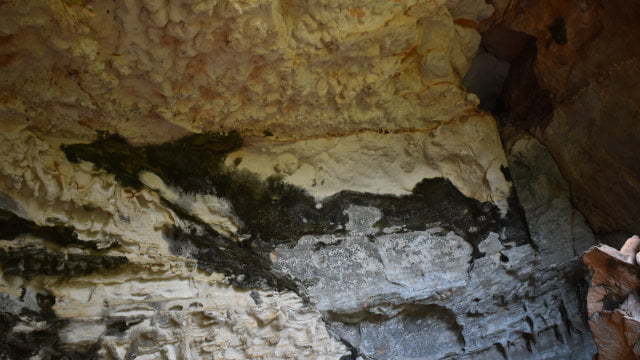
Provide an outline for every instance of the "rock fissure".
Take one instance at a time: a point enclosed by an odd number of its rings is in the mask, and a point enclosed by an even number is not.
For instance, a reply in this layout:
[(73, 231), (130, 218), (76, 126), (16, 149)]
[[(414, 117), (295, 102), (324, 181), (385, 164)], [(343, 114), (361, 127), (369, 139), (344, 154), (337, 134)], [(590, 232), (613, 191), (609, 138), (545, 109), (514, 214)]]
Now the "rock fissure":
[(80, 240), (72, 227), (62, 225), (46, 226), (40, 226), (31, 221), (22, 218), (7, 210), (0, 209), (0, 240), (14, 240), (23, 235), (32, 235), (36, 237), (50, 242), (63, 247), (75, 247), (85, 249), (98, 250), (102, 250), (117, 246), (119, 245), (115, 243), (105, 247), (101, 247), (95, 242)]

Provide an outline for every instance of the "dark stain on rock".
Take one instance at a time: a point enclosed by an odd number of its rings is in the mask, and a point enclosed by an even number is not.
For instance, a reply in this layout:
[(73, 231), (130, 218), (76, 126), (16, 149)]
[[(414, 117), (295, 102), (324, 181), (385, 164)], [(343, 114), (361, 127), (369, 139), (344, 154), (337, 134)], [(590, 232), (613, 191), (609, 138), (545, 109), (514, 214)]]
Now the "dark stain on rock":
[(575, 289), (576, 295), (576, 299), (578, 299), (578, 308), (583, 324), (588, 325), (587, 296), (590, 285), (588, 280), (589, 276), (589, 272), (586, 265), (581, 261), (577, 261), (572, 271), (568, 272), (566, 276), (572, 289)]
[[(513, 241), (517, 247), (528, 243), (534, 250), (538, 250), (537, 244), (533, 242), (530, 232), (524, 209), (519, 200), (516, 187), (512, 185), (507, 201), (509, 210), (506, 215), (501, 221), (501, 226), (503, 227), (504, 231), (501, 237), (506, 242)], [(512, 182), (513, 178), (509, 168), (501, 165), (501, 171), (507, 181)]]
[(128, 324), (125, 319), (107, 319), (106, 324), (106, 328), (105, 335), (110, 336), (121, 336), (130, 328), (131, 324)]
[(371, 194), (344, 191), (335, 195), (324, 202), (322, 209), (331, 209), (334, 214), (340, 212), (351, 204), (376, 207), (382, 211), (382, 219), (376, 224), (380, 229), (393, 226), (401, 227), (405, 231), (421, 231), (435, 227), (440, 227), (447, 231), (452, 231), (467, 241), (473, 248), (473, 258), (478, 258), (485, 255), (479, 251), (478, 246), (491, 232), (499, 234), (503, 242), (513, 242), (517, 245), (522, 245), (530, 241), (522, 209), (518, 209), (517, 198), (513, 194), (509, 202), (510, 208), (506, 218), (501, 218), (499, 209), (495, 204), (488, 202), (483, 202), (464, 196), (448, 179), (440, 178), (424, 179), (415, 186), (411, 194), (402, 196)]
[[(175, 254), (195, 257), (202, 269), (230, 274), (235, 285), (256, 287), (268, 286), (291, 289), (295, 288), (292, 281), (275, 277), (270, 271), (271, 266), (270, 253), (277, 244), (294, 245), (303, 235), (322, 234), (344, 234), (348, 217), (346, 210), (350, 205), (372, 206), (381, 209), (383, 216), (378, 225), (382, 228), (396, 225), (407, 231), (418, 231), (437, 226), (456, 233), (473, 246), (473, 258), (482, 257), (477, 245), (491, 232), (500, 233), (501, 227), (506, 226), (514, 234), (526, 234), (526, 229), (514, 229), (523, 225), (520, 212), (514, 211), (512, 216), (502, 220), (498, 208), (493, 204), (466, 197), (448, 180), (443, 178), (425, 179), (416, 185), (410, 195), (399, 196), (343, 191), (324, 200), (318, 208), (315, 199), (303, 189), (285, 182), (279, 176), (272, 176), (264, 180), (249, 171), (224, 166), (226, 155), (242, 146), (242, 140), (237, 132), (225, 134), (208, 133), (192, 135), (172, 143), (144, 146), (133, 146), (120, 136), (102, 133), (94, 143), (69, 145), (61, 147), (69, 160), (75, 162), (82, 160), (93, 162), (96, 166), (114, 174), (122, 184), (140, 189), (143, 185), (138, 179), (140, 171), (150, 171), (161, 177), (164, 181), (189, 193), (214, 194), (229, 200), (235, 213), (242, 222), (240, 232), (245, 240), (240, 242), (223, 236), (176, 206), (165, 202), (184, 222), (185, 226), (176, 226), (166, 232), (172, 250)], [(518, 245), (529, 240), (517, 236), (515, 240)]]
[(0, 249), (0, 265), (5, 275), (18, 276), (29, 278), (41, 275), (56, 276), (81, 276), (90, 274), (98, 271), (114, 269), (120, 266), (128, 263), (128, 259), (123, 256), (89, 255), (71, 254), (66, 254), (50, 251), (42, 248), (28, 247), (20, 247), (22, 248)]
[[(505, 217), (501, 221), (501, 225), (504, 230), (500, 237), (505, 242), (514, 242), (517, 247), (528, 243), (534, 250), (538, 250), (537, 244), (533, 242), (530, 232), (524, 209), (519, 200), (516, 187), (512, 186), (507, 200), (508, 206), (508, 211)], [(509, 168), (502, 165), (500, 169), (507, 181), (513, 182), (513, 178)]]
[(234, 211), (245, 225), (242, 231), (248, 234), (253, 238), (272, 244), (295, 243), (301, 236), (311, 234), (325, 234), (337, 232), (342, 224), (346, 223), (347, 218), (342, 209), (317, 210), (315, 199), (303, 189), (284, 182), (279, 177), (273, 176), (263, 181), (253, 174), (247, 171), (239, 171), (228, 177), (229, 183), (220, 184), (219, 194), (231, 201)]
[[(68, 324), (68, 320), (58, 319), (51, 308), (55, 303), (55, 298), (47, 294), (36, 294), (37, 302), (40, 310), (36, 311), (23, 307), (19, 314), (4, 311), (5, 307), (0, 306), (0, 359), (15, 360), (27, 360), (35, 357), (45, 360), (95, 360), (99, 359), (98, 353), (99, 343), (93, 345), (81, 350), (70, 351), (63, 348), (58, 334), (61, 329)], [(26, 325), (38, 323), (33, 331), (13, 331), (14, 326), (21, 324)], [(4, 299), (0, 299), (0, 305), (3, 305)]]
[(122, 337), (126, 332), (130, 328), (144, 321), (144, 316), (138, 315), (139, 316), (119, 317), (110, 317), (106, 319), (105, 324), (106, 330), (104, 335)]
[(359, 354), (358, 349), (349, 342), (347, 340), (340, 338), (339, 340), (343, 343), (349, 352), (349, 354), (345, 355), (344, 355), (338, 360), (355, 360), (359, 359), (361, 354)]
[(512, 187), (509, 197), (507, 199), (508, 207), (508, 211), (505, 217), (500, 219), (500, 226), (502, 230), (500, 238), (503, 243), (508, 243), (513, 242), (515, 246), (520, 246), (528, 244), (535, 250), (538, 251), (538, 246), (534, 243), (530, 234), (527, 220), (525, 214), (524, 209), (519, 201), (515, 187)]
[(226, 154), (239, 148), (242, 144), (242, 140), (237, 132), (196, 134), (188, 136), (176, 141), (158, 145), (142, 146), (132, 146), (122, 136), (99, 132), (98, 140), (90, 144), (83, 144), (63, 145), (62, 149), (69, 160), (76, 163), (82, 160), (91, 162), (110, 173), (114, 174), (120, 183), (138, 189), (142, 188), (143, 184), (138, 180), (138, 174), (142, 171), (149, 171), (159, 176), (170, 184), (175, 185), (188, 192), (201, 193), (212, 193), (216, 185), (215, 178), (220, 175), (224, 176), (223, 162)]
[(79, 239), (72, 227), (59, 225), (53, 226), (41, 226), (32, 221), (22, 218), (7, 210), (0, 209), (0, 240), (13, 240), (22, 235), (30, 234), (37, 237), (61, 246), (65, 246), (97, 250), (97, 245), (95, 242), (83, 241)]
[[(339, 246), (343, 241), (342, 239), (339, 239), (335, 241), (330, 243), (326, 243), (322, 241), (317, 242), (314, 246), (314, 251), (317, 251), (327, 247), (335, 246)], [(371, 237), (370, 240), (372, 240)]]
[(549, 31), (554, 42), (560, 45), (564, 45), (568, 43), (567, 36), (567, 32), (566, 25), (564, 17), (559, 17), (555, 18), (553, 22), (548, 26)]
[(263, 303), (263, 300), (262, 300), (260, 295), (259, 292), (258, 292), (254, 290), (250, 292), (250, 296), (253, 300), (256, 305), (259, 306)]
[(228, 276), (228, 280), (235, 286), (247, 288), (275, 288), (281, 290), (287, 290), (298, 291), (297, 286), (293, 280), (275, 275), (270, 271), (271, 267), (270, 252), (275, 248), (273, 244), (266, 243), (257, 238), (253, 238), (243, 241), (228, 238), (220, 234), (210, 226), (204, 223), (182, 209), (166, 201), (162, 202), (180, 217), (179, 226), (175, 225), (164, 231), (165, 238), (169, 244), (169, 249), (174, 255), (196, 258), (199, 268), (210, 273), (219, 272)]
[(505, 178), (508, 182), (513, 182), (513, 178), (511, 172), (509, 168), (503, 165), (501, 165), (500, 168), (501, 172)]
[(264, 181), (251, 172), (232, 169), (225, 166), (224, 161), (227, 154), (239, 148), (242, 144), (242, 139), (236, 131), (226, 134), (212, 133), (191, 135), (175, 142), (148, 146), (132, 146), (123, 138), (117, 135), (109, 135), (102, 133), (96, 141), (90, 144), (64, 145), (62, 149), (70, 161), (75, 162), (82, 160), (92, 162), (98, 167), (114, 174), (118, 180), (124, 185), (139, 189), (143, 186), (137, 175), (142, 171), (149, 171), (161, 177), (164, 181), (189, 193), (213, 194), (227, 199), (232, 203), (234, 211), (243, 222), (244, 226), (241, 231), (263, 241), (276, 244), (293, 241), (306, 234), (330, 233), (336, 230), (338, 224), (346, 219), (343, 214), (321, 214), (315, 207), (315, 201), (307, 192), (302, 189), (286, 183), (276, 176), (270, 177)]
[(221, 272), (228, 276), (228, 280), (235, 286), (246, 288), (258, 288), (262, 289), (273, 288), (280, 290), (287, 290), (298, 291), (297, 286), (293, 280), (274, 275), (271, 271), (271, 261), (268, 255), (273, 246), (260, 242), (259, 240), (239, 242), (226, 238), (207, 226), (190, 223), (181, 227), (175, 226), (165, 232), (171, 252), (177, 255), (191, 257), (197, 260), (199, 268), (210, 273)]

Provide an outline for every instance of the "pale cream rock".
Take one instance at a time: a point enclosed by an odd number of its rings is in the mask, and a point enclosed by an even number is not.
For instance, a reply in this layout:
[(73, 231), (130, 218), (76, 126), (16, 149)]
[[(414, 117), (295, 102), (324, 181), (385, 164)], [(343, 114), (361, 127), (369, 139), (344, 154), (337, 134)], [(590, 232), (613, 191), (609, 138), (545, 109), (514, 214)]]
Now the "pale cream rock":
[(184, 192), (179, 189), (166, 185), (162, 179), (156, 175), (150, 172), (142, 172), (139, 176), (139, 180), (151, 189), (157, 191), (160, 196), (169, 202), (174, 204), (200, 220), (204, 223), (211, 225), (215, 230), (228, 236), (237, 233), (240, 222), (234, 215), (231, 205), (224, 199), (212, 195), (200, 194), (189, 194)]
[(106, 247), (114, 243), (122, 245), (120, 251), (143, 255), (147, 251), (169, 254), (167, 243), (162, 237), (162, 230), (174, 223), (174, 214), (160, 203), (160, 198), (155, 192), (148, 190), (137, 191), (121, 186), (115, 181), (114, 176), (94, 169), (91, 163), (73, 164), (68, 161), (55, 140), (52, 144), (27, 131), (0, 134), (0, 160), (3, 165), (0, 169), (0, 194), (10, 197), (17, 205), (18, 209), (10, 209), (40, 225), (64, 224), (75, 229), (80, 240), (96, 241), (99, 247)]
[(229, 155), (226, 161), (227, 166), (232, 167), (239, 162), (237, 168), (251, 171), (265, 178), (274, 175), (281, 175), (286, 182), (302, 187), (319, 201), (342, 190), (348, 190), (378, 194), (408, 195), (416, 184), (425, 178), (443, 177), (450, 180), (464, 195), (482, 201), (493, 201), (505, 214), (508, 208), (507, 199), (510, 194), (511, 186), (504, 177), (500, 168), (507, 165), (493, 119), (488, 116), (473, 116), (448, 123), (430, 131), (420, 131), (384, 134), (368, 132), (342, 137), (314, 139), (293, 142), (275, 143), (267, 141), (252, 143)]
[[(58, 333), (65, 347), (79, 348), (100, 341), (102, 358), (123, 359), (130, 348), (138, 347), (140, 358), (197, 359), (203, 358), (222, 359), (337, 359), (347, 353), (345, 346), (329, 335), (318, 311), (305, 306), (297, 295), (287, 292), (260, 292), (258, 302), (245, 290), (238, 290), (224, 283), (224, 277), (219, 274), (203, 275), (194, 260), (171, 255), (161, 230), (175, 223), (174, 214), (159, 201), (161, 196), (218, 227), (226, 225), (214, 211), (229, 211), (223, 200), (205, 196), (189, 196), (167, 186), (155, 175), (148, 173), (141, 174), (141, 178), (151, 188), (138, 191), (121, 187), (112, 176), (97, 170), (89, 163), (71, 164), (65, 158), (54, 139), (43, 139), (27, 131), (1, 134), (0, 153), (4, 166), (0, 169), (0, 192), (11, 199), (11, 210), (42, 225), (50, 225), (53, 218), (75, 229), (81, 239), (89, 240), (113, 238), (122, 246), (108, 251), (107, 255), (126, 255), (130, 263), (115, 272), (94, 274), (61, 281), (56, 277), (40, 276), (30, 280), (0, 276), (0, 291), (19, 297), (24, 286), (51, 292), (56, 298), (54, 309), (57, 316), (71, 321)], [(105, 322), (109, 319), (123, 319), (132, 325), (123, 336), (105, 335)], [(53, 246), (31, 236), (24, 236), (17, 242), (4, 242), (1, 247)], [(23, 331), (32, 331), (37, 324), (31, 324)], [(67, 249), (68, 253), (81, 253), (81, 250)]]
[(323, 1), (227, 0), (197, 1), (177, 0), (57, 1), (30, 0), (0, 4), (0, 68), (0, 113), (15, 113), (15, 103), (21, 103), (19, 111), (33, 129), (50, 134), (90, 139), (95, 129), (119, 132), (135, 142), (162, 142), (192, 132), (237, 129), (246, 134), (260, 135), (267, 130), (287, 139), (330, 134), (345, 134), (357, 130), (420, 128), (460, 116), (475, 107), (458, 84), (479, 44), (479, 33), (460, 19), (473, 22), (485, 18), (492, 8), (481, 0), (459, 0), (424, 2), (409, 0), (375, 2), (360, 0)]
[[(74, 320), (61, 331), (63, 342), (77, 346), (84, 342), (102, 340), (100, 355), (107, 359), (123, 359), (128, 350), (137, 346), (139, 353), (152, 359), (162, 358), (185, 359), (337, 359), (347, 353), (345, 346), (331, 337), (328, 333), (318, 311), (305, 306), (297, 295), (289, 292), (259, 292), (251, 296), (249, 291), (240, 291), (221, 283), (215, 278), (204, 276), (196, 272), (183, 272), (177, 271), (143, 279), (132, 273), (130, 277), (112, 278), (80, 278), (55, 287), (54, 292), (57, 299), (54, 309), (58, 316)], [(112, 335), (103, 335), (103, 326), (94, 320), (102, 318), (125, 320), (132, 325), (122, 336)]]

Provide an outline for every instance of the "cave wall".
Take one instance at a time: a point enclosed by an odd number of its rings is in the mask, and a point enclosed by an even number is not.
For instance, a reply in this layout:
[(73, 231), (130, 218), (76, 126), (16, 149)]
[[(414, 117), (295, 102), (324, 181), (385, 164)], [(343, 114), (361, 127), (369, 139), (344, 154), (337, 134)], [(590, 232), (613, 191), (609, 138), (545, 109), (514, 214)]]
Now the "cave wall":
[(0, 327), (0, 357), (11, 359), (103, 358), (108, 359), (591, 359), (595, 349), (584, 319), (583, 298), (584, 280), (576, 257), (595, 240), (581, 215), (570, 205), (569, 188), (544, 146), (526, 134), (514, 131), (502, 144), (495, 118), (477, 108), (481, 101), (461, 85), (481, 41), (481, 21), (489, 19), (493, 8), (481, 1), (394, 2), (340, 1), (64, 1), (7, 1), (0, 3), (0, 158)]
[(639, 2), (595, 1), (493, 1), (496, 10), (492, 18), (482, 24), (488, 50), (503, 60), (513, 61), (504, 57), (514, 47), (505, 45), (506, 36), (511, 30), (531, 38), (536, 52), (527, 56), (526, 51), (514, 50), (522, 59), (506, 82), (504, 96), (505, 107), (498, 111), (505, 124), (523, 129), (532, 134), (548, 147), (570, 185), (575, 205), (587, 218), (592, 228), (605, 239), (607, 234), (622, 233), (618, 240), (624, 240), (630, 234), (640, 232), (640, 195), (638, 158), (633, 149), (640, 134), (638, 119), (640, 94), (637, 80), (640, 69), (639, 55), (640, 28), (636, 25), (640, 9)]

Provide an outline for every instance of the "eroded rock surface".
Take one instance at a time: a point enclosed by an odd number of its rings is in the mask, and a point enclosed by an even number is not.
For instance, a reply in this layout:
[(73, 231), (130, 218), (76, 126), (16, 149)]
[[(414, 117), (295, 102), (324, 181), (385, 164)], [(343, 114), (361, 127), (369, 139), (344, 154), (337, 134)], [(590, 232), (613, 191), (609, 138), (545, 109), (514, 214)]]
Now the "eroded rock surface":
[[(494, 118), (476, 109), (479, 100), (460, 85), (480, 41), (478, 22), (491, 16), (491, 7), (481, 1), (392, 2), (342, 1), (38, 1), (0, 3), (0, 211), (0, 291), (2, 298), (0, 356), (12, 359), (96, 358), (115, 359), (590, 359), (595, 349), (581, 313), (581, 276), (576, 267), (576, 255), (593, 239), (583, 220), (570, 205), (566, 184), (543, 147), (528, 138), (516, 138), (505, 157)], [(511, 178), (523, 194), (519, 201)]]
[(637, 359), (640, 355), (640, 348), (638, 344), (640, 340), (640, 303), (637, 295), (640, 284), (640, 272), (636, 261), (637, 245), (639, 239), (635, 237), (628, 240), (626, 246), (630, 241), (636, 243), (631, 256), (625, 253), (624, 246), (620, 251), (606, 245), (596, 246), (584, 254), (584, 261), (592, 273), (592, 278), (588, 296), (588, 303), (589, 323), (599, 350), (598, 360), (615, 359)]
[[(621, 232), (626, 233), (640, 233), (640, 192), (638, 160), (634, 153), (640, 133), (638, 122), (640, 92), (635, 80), (640, 74), (640, 29), (637, 25), (640, 14), (640, 6), (637, 2), (565, 1), (510, 1), (494, 0), (493, 4), (496, 10), (492, 18), (484, 24), (483, 43), (488, 50), (502, 60), (510, 61), (512, 70), (505, 84), (503, 121), (529, 131), (549, 148), (570, 186), (576, 206), (586, 217), (594, 230), (599, 233)], [(514, 41), (514, 34), (530, 38), (526, 41)]]
[[(383, 359), (423, 358), (436, 359), (447, 357), (477, 359), (515, 358), (520, 359), (590, 359), (596, 350), (585, 322), (586, 285), (579, 257), (595, 240), (581, 215), (572, 208), (566, 183), (546, 149), (531, 137), (520, 135), (512, 139), (510, 150), (511, 173), (522, 194), (521, 200), (531, 233), (530, 242), (518, 243), (516, 237), (506, 231), (509, 225), (487, 233), (478, 245), (478, 257), (467, 241), (468, 234), (457, 235), (455, 226), (449, 227), (445, 218), (421, 231), (380, 226), (381, 211), (374, 207), (353, 206), (349, 210), (348, 236), (309, 236), (302, 238), (294, 248), (280, 247), (277, 251), (276, 269), (300, 279), (319, 309), (328, 314), (330, 328), (348, 342), (362, 358)], [(447, 207), (455, 208), (455, 197), (448, 196)]]
[[(590, 240), (589, 229), (570, 206), (565, 184), (543, 147), (530, 138), (517, 139), (510, 149), (514, 181), (522, 184), (524, 213), (529, 214), (529, 229), (509, 181), (506, 160), (500, 151), (496, 128), (487, 120), (483, 128), (472, 127), (472, 136), (452, 138), (445, 132), (406, 135), (376, 134), (364, 138), (380, 140), (382, 150), (418, 141), (424, 152), (403, 152), (405, 168), (421, 172), (410, 190), (399, 190), (397, 172), (388, 173), (389, 160), (382, 152), (375, 168), (368, 152), (352, 152), (344, 159), (355, 175), (362, 171), (377, 179), (376, 188), (357, 182), (358, 176), (332, 177), (314, 169), (330, 169), (326, 151), (320, 148), (315, 156), (292, 150), (296, 145), (272, 144), (268, 152), (265, 143), (244, 146), (219, 161), (222, 172), (211, 175), (246, 180), (263, 197), (244, 199), (235, 195), (223, 199), (215, 186), (201, 195), (187, 193), (169, 176), (152, 178), (144, 167), (139, 168), (139, 183), (123, 186), (116, 175), (100, 169), (102, 163), (70, 162), (62, 148), (23, 129), (4, 138), (3, 192), (4, 224), (22, 224), (18, 233), (5, 232), (3, 244), (3, 291), (11, 300), (12, 333), (33, 332), (33, 320), (49, 330), (43, 335), (63, 338), (32, 352), (42, 357), (53, 351), (91, 351), (101, 357), (234, 358), (338, 358), (349, 353), (377, 359), (426, 358), (490, 358), (498, 354), (521, 358), (589, 358), (594, 351), (588, 331), (584, 328), (579, 301), (580, 276), (570, 277), (575, 257)], [(53, 297), (49, 320), (35, 320), (23, 314), (25, 294)], [(240, 201), (252, 201), (276, 222), (269, 228), (246, 219), (235, 208)], [(63, 259), (52, 273), (33, 249)], [(441, 141), (449, 148), (439, 161), (428, 161), (438, 153), (426, 152)], [(301, 195), (279, 203), (279, 185)], [(470, 159), (456, 170), (449, 170), (448, 159)], [(124, 165), (137, 147), (125, 143)], [(276, 201), (283, 212), (274, 212), (261, 201)], [(461, 177), (477, 173), (488, 177), (479, 182)], [(481, 156), (471, 158), (469, 148), (477, 148)], [(287, 223), (297, 227), (294, 233), (284, 231)], [(466, 139), (466, 146), (455, 146), (455, 139)], [(335, 140), (349, 147), (352, 139)], [(120, 259), (112, 266), (101, 259)], [(321, 177), (309, 179), (303, 169)], [(16, 351), (10, 336), (7, 348)], [(211, 180), (205, 172), (200, 181)], [(487, 137), (478, 137), (482, 128)]]
[(193, 131), (241, 130), (261, 135), (265, 131), (282, 137), (317, 136), (329, 133), (347, 133), (365, 129), (384, 129), (424, 128), (461, 116), (474, 109), (475, 104), (458, 85), (476, 50), (480, 37), (471, 24), (489, 16), (493, 10), (482, 1), (440, 1), (429, 4), (414, 0), (374, 2), (360, 0), (342, 1), (243, 1), (239, 0), (173, 1), (49, 1), (5, 2), (1, 5), (0, 42), (2, 110), (13, 126), (31, 126), (66, 136), (91, 137), (93, 129), (110, 130), (139, 142), (158, 142), (179, 137)]

